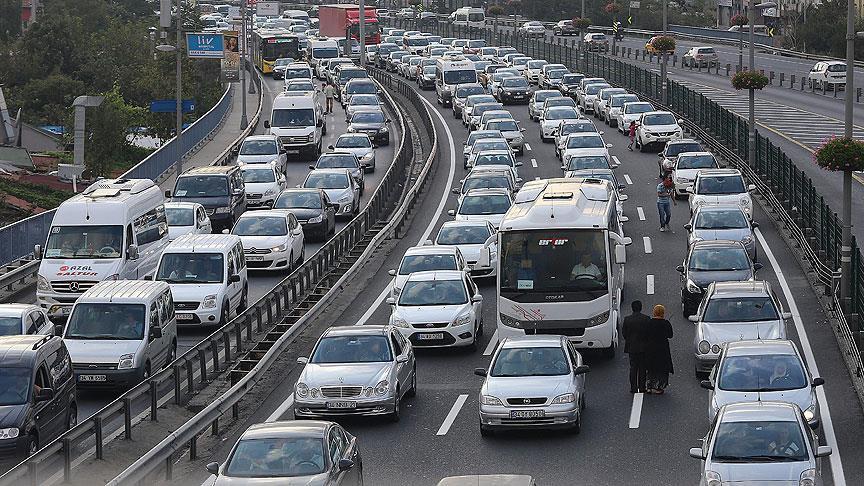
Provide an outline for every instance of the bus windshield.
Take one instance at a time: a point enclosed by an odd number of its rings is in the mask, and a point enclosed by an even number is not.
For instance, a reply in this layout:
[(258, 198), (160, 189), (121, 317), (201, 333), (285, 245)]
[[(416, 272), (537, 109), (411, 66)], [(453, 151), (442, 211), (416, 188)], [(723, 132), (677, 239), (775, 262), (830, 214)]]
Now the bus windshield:
[(449, 85), (454, 85), (468, 83), (477, 83), (477, 73), (473, 68), (468, 70), (452, 70), (444, 71), (443, 76), (444, 82)]
[(63, 259), (120, 258), (123, 247), (123, 226), (89, 225), (82, 226), (53, 226), (50, 231), (45, 252), (45, 259), (59, 258)]
[(534, 230), (505, 232), (501, 234), (500, 279), (500, 297), (521, 302), (546, 302), (545, 295), (552, 293), (565, 295), (562, 301), (576, 302), (594, 300), (608, 293), (608, 280), (606, 239), (603, 231), (569, 229), (557, 230)]
[(322, 59), (335, 58), (339, 56), (339, 52), (337, 47), (321, 47), (319, 48), (312, 48), (312, 57), (318, 59)]

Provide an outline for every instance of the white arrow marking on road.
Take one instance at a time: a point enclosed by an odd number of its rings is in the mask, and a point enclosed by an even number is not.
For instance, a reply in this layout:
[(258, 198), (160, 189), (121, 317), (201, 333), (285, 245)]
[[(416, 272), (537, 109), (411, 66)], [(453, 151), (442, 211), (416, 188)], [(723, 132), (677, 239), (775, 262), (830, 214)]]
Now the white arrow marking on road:
[(643, 208), (640, 205), (637, 209), (638, 216), (640, 221), (645, 221), (645, 216)]
[(491, 355), (495, 348), (499, 340), (498, 335), (498, 330), (496, 329), (485, 349), (482, 356), (487, 356)]
[(648, 254), (652, 253), (652, 249), (650, 237), (645, 236), (647, 237), (643, 237), (643, 241), (645, 253)]
[(641, 418), (641, 414), (644, 394), (642, 393), (635, 393), (633, 397), (633, 402), (630, 415), (629, 422), (629, 428), (634, 429), (639, 428)]
[(650, 274), (646, 275), (646, 291), (647, 295), (652, 295), (654, 294), (655, 284), (654, 279), (654, 275)]
[(467, 399), (468, 395), (466, 394), (462, 394), (457, 397), (456, 401), (449, 412), (441, 426), (435, 435), (441, 436), (446, 435), (458, 415), (459, 412)]
[(624, 178), (628, 185), (632, 185), (633, 183), (629, 175), (625, 173)]

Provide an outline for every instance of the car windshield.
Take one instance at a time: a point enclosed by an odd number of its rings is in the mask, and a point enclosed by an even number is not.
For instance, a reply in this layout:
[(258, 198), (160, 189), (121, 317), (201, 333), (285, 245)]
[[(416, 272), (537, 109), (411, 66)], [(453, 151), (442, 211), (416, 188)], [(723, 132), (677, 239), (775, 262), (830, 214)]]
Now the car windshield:
[(492, 366), (489, 375), (493, 377), (557, 376), (565, 375), (571, 372), (564, 351), (559, 347), (527, 347), (525, 348), (504, 348), (498, 353)]
[(735, 271), (746, 270), (750, 268), (750, 260), (745, 248), (711, 248), (709, 249), (697, 249), (692, 252), (689, 264), (689, 269), (696, 271)]
[(583, 301), (594, 300), (608, 293), (607, 238), (602, 230), (559, 230), (548, 230), (509, 231), (502, 233), (500, 253), (500, 296), (520, 302), (545, 302), (546, 294), (567, 295), (568, 300)]
[(609, 88), (609, 84), (601, 84), (597, 83), (599, 84), (592, 84), (588, 85), (585, 89), (585, 93), (588, 95), (597, 95), (601, 89)]
[(463, 198), (459, 208), (459, 214), (464, 215), (488, 215), (503, 214), (507, 212), (511, 205), (510, 199), (505, 195), (468, 195)]
[(603, 137), (590, 135), (588, 136), (576, 136), (568, 137), (566, 148), (568, 149), (591, 148), (605, 148), (605, 144), (602, 138)]
[(687, 155), (678, 157), (676, 168), (679, 169), (696, 169), (719, 168), (719, 165), (713, 155), (706, 154), (704, 155)]
[(561, 106), (565, 106), (576, 107), (575, 102), (572, 98), (559, 97), (549, 99), (545, 102), (545, 106), (547, 109), (553, 107)]
[(30, 389), (32, 372), (31, 368), (15, 367), (3, 366), (0, 370), (0, 406), (22, 405), (31, 401)]
[(682, 142), (680, 143), (673, 143), (667, 144), (665, 151), (666, 157), (673, 157), (677, 156), (682, 153), (687, 152), (698, 152), (703, 150), (699, 143), (693, 142)]
[(635, 95), (615, 95), (611, 98), (610, 103), (612, 107), (620, 107), (629, 102), (634, 102), (638, 101), (638, 97)]
[(274, 109), (272, 113), (272, 118), (271, 125), (274, 127), (307, 127), (314, 126), (315, 122), (315, 118), (314, 109), (309, 108), (307, 109)]
[(846, 72), (847, 68), (846, 64), (832, 64), (827, 67), (827, 71), (832, 72)]
[(231, 233), (240, 236), (283, 236), (288, 234), (286, 218), (282, 217), (270, 217), (253, 216), (249, 217), (241, 217), (235, 224)]
[(493, 103), (497, 101), (493, 96), (489, 95), (470, 95), (466, 100), (466, 105), (471, 106), (478, 105), (484, 103)]
[(503, 109), (503, 106), (496, 103), (491, 104), (487, 104), (475, 106), (473, 113), (472, 111), (472, 116), (479, 117), (483, 115), (487, 111)]
[(771, 298), (766, 296), (758, 296), (756, 297), (713, 298), (708, 301), (702, 318), (703, 322), (718, 323), (765, 321), (779, 319), (779, 315)]
[(378, 362), (388, 362), (392, 359), (387, 337), (382, 335), (355, 335), (353, 336), (332, 336), (322, 338), (316, 347), (310, 360), (311, 363), (318, 364), (351, 363)]
[(546, 64), (547, 64), (547, 61), (541, 60), (533, 60), (528, 62), (526, 65), (528, 69), (539, 69)]
[(484, 244), (491, 234), (489, 228), (485, 225), (452, 225), (450, 226), (445, 226), (441, 228), (436, 239), (436, 244), (443, 245), (455, 245)]
[(513, 167), (513, 159), (507, 154), (481, 154), (476, 158), (474, 166), (502, 165), (509, 167)]
[(438, 270), (457, 270), (455, 257), (451, 254), (442, 254), (434, 255), (430, 254), (428, 255), (407, 255), (403, 258), (399, 270), (399, 275), (407, 275), (416, 272)]
[(722, 422), (718, 427), (715, 434), (712, 456), (712, 460), (718, 462), (743, 463), (796, 462), (809, 460), (808, 448), (803, 435), (798, 421), (745, 421), (743, 422)]
[(238, 443), (224, 470), (224, 475), (229, 477), (268, 478), (310, 476), (324, 473), (326, 462), (322, 438), (300, 437), (274, 437), (270, 438), (241, 439)]
[(738, 194), (742, 194), (746, 192), (744, 182), (742, 176), (703, 176), (698, 178), (699, 182), (697, 188), (696, 193), (700, 195), (715, 195)]
[[(359, 82), (349, 82), (346, 86), (346, 94), (353, 95), (357, 95), (351, 97), (352, 102), (355, 98), (375, 101), (373, 103), (364, 103), (367, 104), (377, 104), (378, 100), (377, 95), (378, 87), (373, 83), (361, 81)], [(370, 96), (361, 96), (362, 95), (372, 95)]]
[(223, 279), (223, 255), (219, 253), (163, 253), (155, 280), (164, 281), (170, 283), (221, 283)]
[(407, 45), (412, 46), (426, 46), (430, 44), (426, 38), (421, 37), (419, 38), (411, 38), (407, 39)]
[(276, 177), (274, 171), (269, 168), (248, 168), (241, 171), (243, 177), (244, 183), (271, 183), (276, 181)]
[(195, 211), (191, 208), (167, 208), (166, 206), (165, 213), (168, 226), (193, 226), (195, 223)]
[(270, 155), (277, 154), (278, 152), (277, 144), (275, 140), (247, 140), (243, 142), (240, 151), (240, 155)]
[(140, 340), (144, 338), (145, 316), (146, 307), (142, 304), (96, 303), (79, 303), (74, 306), (65, 329), (64, 339), (123, 340)]
[(510, 78), (507, 78), (502, 81), (502, 87), (519, 88), (527, 88), (529, 87), (528, 83), (526, 79), (522, 77), (514, 77)]
[(624, 112), (628, 114), (640, 114), (649, 112), (654, 110), (653, 106), (648, 103), (638, 102), (640, 103), (629, 103), (624, 106)]
[(348, 175), (345, 173), (310, 173), (304, 183), (304, 187), (309, 188), (332, 189), (343, 188), (347, 188), (349, 185)]
[(568, 74), (570, 73), (564, 75), (562, 79), (562, 83), (566, 85), (575, 85), (579, 83), (584, 77), (584, 76), (577, 74)]
[(183, 198), (228, 197), (228, 178), (224, 176), (202, 176), (190, 175), (180, 177), (177, 181), (173, 196)]
[(572, 133), (582, 133), (597, 132), (596, 126), (590, 121), (584, 121), (586, 122), (567, 123), (563, 123), (559, 131), (559, 136), (564, 136), (568, 135)]
[(312, 55), (314, 58), (321, 59), (335, 58), (339, 56), (339, 51), (337, 47), (318, 47), (316, 48), (312, 48)]
[(552, 70), (548, 73), (546, 77), (549, 79), (558, 79), (563, 78), (563, 76), (569, 72), (567, 69), (555, 69), (557, 70)]
[(694, 228), (699, 229), (717, 230), (726, 229), (743, 229), (749, 227), (747, 219), (743, 212), (739, 209), (721, 210), (723, 211), (709, 210), (699, 211), (695, 220)]
[(468, 137), (466, 144), (467, 146), (471, 147), (478, 141), (483, 139), (492, 138), (500, 138), (501, 134), (496, 132), (488, 131), (473, 131)]
[(274, 204), (274, 209), (290, 209), (294, 208), (301, 209), (321, 209), (322, 203), (321, 198), (318, 193), (306, 191), (292, 191), (281, 194)]
[(499, 188), (511, 189), (508, 176), (502, 175), (478, 175), (466, 179), (462, 187), (462, 193), (465, 193), (472, 189)]
[(554, 109), (550, 109), (545, 112), (544, 117), (547, 120), (576, 119), (580, 117), (579, 116), (575, 109), (571, 107), (557, 107)]
[(406, 284), (399, 298), (398, 304), (402, 306), (433, 306), (466, 304), (468, 300), (464, 282), (461, 280), (409, 280)]
[(425, 66), (423, 69), (423, 74), (431, 76), (435, 74), (436, 70), (436, 66)]
[(486, 129), (494, 130), (498, 130), (504, 132), (508, 132), (519, 131), (519, 127), (517, 123), (513, 120), (504, 120), (500, 121), (491, 121), (486, 124)]
[(714, 48), (708, 47), (704, 47), (706, 48), (698, 48), (697, 52), (701, 54), (711, 54), (715, 53), (715, 52)]
[(368, 136), (341, 136), (337, 141), (335, 145), (336, 148), (372, 148), (372, 143)]
[(806, 374), (799, 358), (793, 354), (763, 354), (743, 356), (728, 356), (723, 360), (718, 373), (717, 387), (721, 390), (743, 392), (764, 392), (788, 390), (805, 388), (808, 384)]
[(643, 125), (673, 125), (677, 124), (677, 122), (673, 115), (668, 113), (657, 114), (645, 115), (643, 118)]
[(311, 82), (301, 81), (295, 81), (286, 85), (285, 92), (310, 92), (315, 90), (314, 86)]
[(286, 68), (285, 73), (285, 77), (289, 79), (296, 78), (311, 78), (311, 74), (310, 69), (306, 68)]
[(465, 83), (477, 83), (477, 72), (472, 67), (471, 69), (461, 70), (448, 70), (444, 71), (443, 76), (444, 82), (449, 85), (453, 85)]
[[(52, 259), (109, 259), (120, 258), (123, 250), (123, 226), (112, 226), (51, 226), (45, 252), (45, 258)], [(57, 275), (61, 275), (68, 271), (61, 266)]]
[(374, 124), (376, 123), (381, 124), (385, 122), (385, 119), (383, 113), (376, 111), (370, 111), (368, 112), (359, 112), (354, 114), (351, 119), (351, 123), (357, 123)]
[(351, 154), (326, 154), (320, 156), (316, 164), (316, 168), (347, 168), (354, 169), (359, 167), (359, 164), (355, 155)]
[(605, 156), (579, 156), (577, 157), (571, 157), (568, 162), (567, 169), (571, 171), (575, 170), (596, 169), (606, 169), (610, 168), (609, 164)]
[(475, 142), (472, 146), (472, 153), (476, 154), (482, 152), (490, 150), (509, 150), (509, 146), (506, 140), (502, 140), (497, 138), (492, 140), (488, 140), (482, 139)]

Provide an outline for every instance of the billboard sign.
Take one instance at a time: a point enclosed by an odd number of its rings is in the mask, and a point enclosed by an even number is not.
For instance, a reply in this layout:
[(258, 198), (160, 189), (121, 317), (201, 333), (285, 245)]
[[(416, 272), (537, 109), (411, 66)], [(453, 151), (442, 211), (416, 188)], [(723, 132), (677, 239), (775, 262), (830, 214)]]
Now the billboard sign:
[(187, 33), (186, 35), (188, 56), (191, 58), (222, 59), (225, 51), (224, 41), (222, 33)]
[(261, 1), (256, 3), (256, 13), (258, 16), (277, 17), (280, 15), (280, 5), (278, 1)]
[(240, 54), (239, 49), (239, 35), (237, 31), (223, 31), (224, 41), (224, 55), (222, 59), (222, 77), (224, 81), (239, 81)]
[[(154, 113), (176, 113), (176, 100), (172, 99), (165, 100), (152, 100), (150, 103), (150, 111)], [(190, 113), (195, 111), (195, 100), (182, 100), (182, 106), (181, 108), (183, 113)]]

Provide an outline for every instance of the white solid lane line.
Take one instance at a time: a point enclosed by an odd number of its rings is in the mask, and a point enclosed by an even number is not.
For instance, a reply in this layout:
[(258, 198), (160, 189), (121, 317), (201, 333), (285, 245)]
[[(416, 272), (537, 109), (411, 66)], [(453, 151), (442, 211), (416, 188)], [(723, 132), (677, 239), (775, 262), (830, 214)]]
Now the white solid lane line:
[(639, 428), (641, 417), (644, 393), (633, 393), (633, 401), (630, 414), (629, 421), (629, 428), (634, 429)]
[(292, 393), (265, 421), (266, 423), (273, 422), (278, 420), (290, 409), (291, 409), (294, 403), (294, 394)]
[(524, 149), (527, 151), (532, 151), (532, 150), (531, 146), (527, 143), (524, 144)]
[(633, 183), (629, 175), (630, 174), (625, 174), (624, 177), (625, 180), (628, 185), (632, 185)]
[[(437, 116), (446, 133), (450, 147), (450, 159), (448, 175), (448, 180), (435, 213), (436, 216), (432, 218), (416, 245), (421, 245), (424, 241), (428, 239), (436, 224), (438, 219), (442, 215), (450, 194), (450, 187), (452, 186), (455, 175), (456, 162), (456, 153), (454, 137), (445, 120), (438, 110), (425, 98), (421, 97), (431, 113)], [(366, 323), (386, 298), (390, 291), (389, 283), (354, 325), (362, 325)]]
[(652, 248), (651, 241), (650, 237), (644, 236), (646, 237), (643, 237), (644, 250), (646, 254), (649, 254), (653, 252)]
[(446, 435), (458, 415), (459, 412), (467, 399), (468, 395), (466, 394), (462, 394), (457, 397), (456, 401), (449, 412), (441, 426), (437, 431), (436, 435), (441, 436)]
[[(757, 227), (754, 232), (766, 257), (770, 263), (783, 291), (789, 307), (807, 364), (809, 370), (812, 376), (821, 376), (804, 326), (794, 296), (776, 259), (771, 249)], [(820, 409), (821, 415), (822, 428), (827, 444), (832, 448), (833, 452), (829, 457), (833, 476), (833, 481), (836, 486), (846, 486), (845, 476), (828, 403), (824, 388), (820, 386), (815, 388)]]
[(654, 294), (655, 286), (654, 275), (650, 274), (649, 274), (647, 275), (646, 276), (646, 294), (648, 295), (652, 295)]
[(499, 339), (498, 336), (498, 330), (496, 329), (492, 336), (483, 353), (483, 356), (487, 356), (491, 355), (497, 345)]
[(643, 208), (640, 206), (638, 206), (637, 209), (638, 216), (640, 221), (645, 221), (645, 216)]
[(531, 160), (531, 164), (533, 168), (537, 168), (538, 167), (536, 159), (532, 158)]

